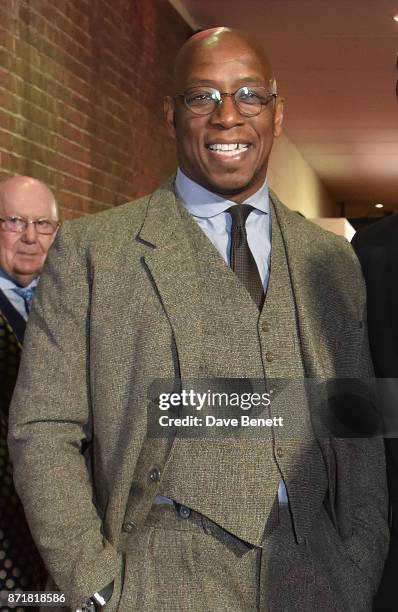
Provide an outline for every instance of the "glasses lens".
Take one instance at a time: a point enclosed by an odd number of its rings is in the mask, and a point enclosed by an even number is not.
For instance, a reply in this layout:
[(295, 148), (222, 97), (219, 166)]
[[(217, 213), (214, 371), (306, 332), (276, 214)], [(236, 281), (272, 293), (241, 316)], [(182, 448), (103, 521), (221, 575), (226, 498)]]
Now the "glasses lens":
[(16, 232), (23, 232), (25, 228), (25, 222), (22, 218), (16, 217), (6, 217), (2, 223), (2, 227), (7, 231)]
[(263, 87), (241, 87), (235, 94), (235, 100), (239, 110), (243, 115), (251, 116), (259, 114), (272, 98), (272, 95)]
[(196, 88), (186, 92), (184, 95), (185, 104), (190, 110), (196, 114), (203, 115), (209, 114), (215, 111), (221, 99), (220, 91), (212, 88)]
[(53, 234), (56, 228), (56, 225), (50, 221), (45, 219), (35, 220), (35, 225), (38, 233), (43, 234)]

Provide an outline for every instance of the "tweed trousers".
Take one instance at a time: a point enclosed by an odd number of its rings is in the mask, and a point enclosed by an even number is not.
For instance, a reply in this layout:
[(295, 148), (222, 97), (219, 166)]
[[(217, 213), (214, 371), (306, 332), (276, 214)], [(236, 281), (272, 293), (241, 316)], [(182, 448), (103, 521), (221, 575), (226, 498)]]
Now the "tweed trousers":
[[(143, 526), (124, 536), (122, 560), (124, 575), (117, 578), (113, 596), (106, 609), (110, 612), (238, 612), (362, 612), (370, 610), (371, 602), (358, 598), (358, 587), (366, 579), (348, 556), (324, 508), (320, 512), (312, 533), (305, 543), (296, 544), (289, 511), (286, 506), (279, 510), (279, 524), (265, 536), (262, 547), (252, 546), (230, 534), (201, 515), (183, 507), (179, 510), (171, 506), (153, 506)], [(367, 593), (365, 585), (362, 592)]]

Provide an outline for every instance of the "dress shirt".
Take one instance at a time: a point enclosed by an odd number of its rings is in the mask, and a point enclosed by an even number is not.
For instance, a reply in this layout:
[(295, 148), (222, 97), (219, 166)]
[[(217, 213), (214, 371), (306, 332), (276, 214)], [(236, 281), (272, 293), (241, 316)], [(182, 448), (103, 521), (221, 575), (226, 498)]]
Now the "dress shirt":
[[(220, 196), (209, 191), (192, 180), (178, 168), (175, 183), (175, 188), (179, 198), (209, 239), (219, 252), (227, 264), (230, 265), (229, 257), (230, 251), (232, 218), (226, 210), (237, 203), (225, 199)], [(257, 265), (265, 292), (268, 286), (271, 254), (271, 220), (267, 179), (260, 189), (242, 203), (254, 207), (247, 219), (246, 224), (247, 239), (249, 246)], [(287, 491), (282, 479), (278, 488), (278, 498), (280, 506), (288, 503)]]
[[(15, 292), (12, 288), (20, 286), (0, 268), (0, 288), (3, 292), (9, 301), (22, 317), (27, 321), (28, 314), (27, 313), (24, 299)], [(38, 282), (38, 278), (36, 278), (26, 287), (28, 288), (35, 289)]]

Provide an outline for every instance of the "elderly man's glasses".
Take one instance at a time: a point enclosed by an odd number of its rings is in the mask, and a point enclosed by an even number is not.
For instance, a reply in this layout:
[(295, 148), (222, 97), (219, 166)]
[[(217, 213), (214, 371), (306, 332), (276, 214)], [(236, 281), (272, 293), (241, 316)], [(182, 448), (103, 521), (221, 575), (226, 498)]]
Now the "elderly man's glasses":
[(22, 233), (26, 230), (29, 224), (33, 224), (39, 234), (48, 235), (52, 235), (57, 230), (59, 223), (55, 221), (46, 219), (29, 220), (23, 217), (11, 216), (6, 217), (0, 217), (0, 228), (4, 231)]
[(232, 98), (240, 114), (246, 116), (255, 116), (261, 113), (268, 104), (279, 95), (274, 91), (269, 91), (265, 87), (255, 86), (251, 87), (243, 86), (233, 93), (223, 92), (211, 87), (197, 87), (189, 89), (185, 93), (174, 96), (176, 98), (183, 98), (186, 106), (193, 113), (197, 115), (208, 115), (216, 111), (218, 107), (222, 102), (223, 98), (228, 96)]

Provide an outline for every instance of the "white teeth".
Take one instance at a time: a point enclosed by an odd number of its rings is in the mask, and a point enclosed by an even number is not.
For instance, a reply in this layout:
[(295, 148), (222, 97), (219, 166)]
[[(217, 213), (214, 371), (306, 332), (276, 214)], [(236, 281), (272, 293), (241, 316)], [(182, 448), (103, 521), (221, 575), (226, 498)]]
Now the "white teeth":
[(238, 151), (243, 151), (249, 148), (249, 144), (233, 143), (226, 144), (224, 143), (217, 143), (208, 145), (208, 148), (215, 152), (229, 155), (234, 154)]
[(209, 145), (209, 148), (213, 150), (217, 150), (230, 151), (236, 150), (247, 149), (249, 145), (245, 144), (235, 143), (232, 143), (228, 144), (213, 144)]

